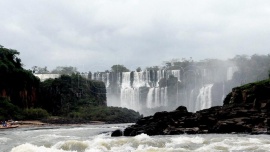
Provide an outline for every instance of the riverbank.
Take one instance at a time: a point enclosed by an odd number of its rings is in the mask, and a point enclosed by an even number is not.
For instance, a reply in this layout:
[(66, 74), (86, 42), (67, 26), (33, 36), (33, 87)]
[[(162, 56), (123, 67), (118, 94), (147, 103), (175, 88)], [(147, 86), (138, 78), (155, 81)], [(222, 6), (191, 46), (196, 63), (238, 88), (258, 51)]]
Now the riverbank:
[(90, 121), (82, 123), (83, 122), (79, 123), (71, 123), (73, 122), (67, 123), (68, 122), (64, 123), (59, 123), (61, 122), (55, 123), (48, 123), (38, 120), (21, 120), (23, 121), (18, 121), (8, 122), (8, 127), (3, 127), (1, 124), (0, 129), (4, 129), (21, 128), (25, 128), (38, 127), (55, 126), (68, 126), (77, 125), (75, 126), (88, 124), (91, 125), (100, 125), (105, 124), (105, 122), (99, 121)]

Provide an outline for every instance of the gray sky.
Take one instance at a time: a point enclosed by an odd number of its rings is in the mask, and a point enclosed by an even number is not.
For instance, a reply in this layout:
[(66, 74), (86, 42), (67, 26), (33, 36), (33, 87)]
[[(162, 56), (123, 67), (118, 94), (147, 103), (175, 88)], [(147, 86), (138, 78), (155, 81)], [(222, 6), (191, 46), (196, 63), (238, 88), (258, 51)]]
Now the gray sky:
[(252, 55), (255, 54), (265, 55), (270, 53), (270, 0), (234, 0), (80, 0), (76, 1), (68, 0), (0, 0), (0, 44), (5, 47), (18, 50), (26, 69), (30, 69), (34, 65), (42, 67), (46, 66), (51, 70), (57, 66), (77, 66), (81, 72), (92, 71), (102, 71), (108, 69), (115, 64), (123, 64), (132, 70), (141, 67), (157, 65), (161, 65), (163, 61), (169, 60), (175, 58), (188, 58), (192, 57), (196, 61), (208, 58), (227, 59), (242, 54)]

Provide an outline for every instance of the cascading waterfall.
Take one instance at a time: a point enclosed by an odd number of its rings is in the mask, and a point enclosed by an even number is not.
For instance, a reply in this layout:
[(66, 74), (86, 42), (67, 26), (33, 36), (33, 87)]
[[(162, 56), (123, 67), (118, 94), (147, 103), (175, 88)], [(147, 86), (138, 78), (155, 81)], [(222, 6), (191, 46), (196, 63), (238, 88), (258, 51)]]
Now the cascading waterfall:
[[(192, 67), (188, 70), (182, 72), (180, 69), (168, 70), (163, 69), (159, 70), (152, 69), (139, 72), (130, 72), (112, 73), (118, 78), (109, 80), (111, 73), (102, 73), (107, 78), (100, 77), (101, 73), (96, 74), (96, 79), (102, 78), (108, 90), (116, 89), (112, 93), (108, 95), (108, 104), (113, 100), (114, 105), (129, 108), (141, 112), (147, 108), (151, 109), (153, 111), (162, 109), (169, 110), (181, 105), (187, 107), (188, 111), (192, 111), (192, 112), (211, 107), (213, 105), (220, 105), (220, 99), (224, 99), (226, 91), (224, 86), (227, 85), (227, 80), (233, 79), (233, 73), (238, 69), (232, 66), (223, 71), (222, 75), (217, 75), (216, 71), (210, 68), (197, 68)], [(170, 76), (173, 76), (178, 79), (170, 79)], [(212, 87), (215, 86), (215, 90), (211, 91)], [(188, 71), (195, 71), (195, 74)], [(215, 79), (217, 76), (221, 79)], [(200, 88), (203, 83), (204, 87)]]
[(181, 77), (180, 72), (180, 70), (172, 70), (171, 72), (173, 76), (177, 78), (179, 82), (181, 82), (180, 77), (181, 79), (180, 75)]
[(109, 79), (109, 74), (111, 73), (106, 73), (106, 88), (108, 88), (110, 84)]
[(223, 80), (222, 87), (222, 95), (223, 93), (221, 100), (222, 98), (222, 102), (225, 98), (225, 84)]
[(130, 72), (123, 72), (122, 74), (122, 78), (121, 89), (130, 88)]
[(153, 97), (155, 88), (150, 88), (148, 92), (146, 101), (147, 103), (147, 108), (150, 108), (154, 107), (153, 101)]
[(213, 84), (207, 84), (205, 85), (200, 89), (199, 94), (197, 97), (196, 102), (196, 106), (194, 107), (196, 107), (195, 111), (197, 111), (203, 109), (210, 108), (212, 104), (212, 97), (211, 90), (213, 86)]
[(159, 85), (159, 81), (163, 78), (164, 78), (164, 70), (158, 70), (157, 72), (156, 79), (157, 77), (156, 83), (156, 87), (160, 86)]
[(228, 67), (227, 72), (227, 81), (231, 80), (233, 78), (233, 74), (238, 71), (238, 68), (234, 66), (232, 67)]
[(120, 98), (121, 102), (121, 107), (131, 108), (135, 110), (139, 110), (141, 108), (140, 101), (140, 87), (145, 86), (145, 82), (143, 72), (134, 72), (134, 78), (132, 87), (131, 85), (131, 72), (123, 72), (122, 75), (121, 92)]
[(99, 72), (98, 74), (97, 72), (93, 79), (99, 81), (101, 81), (105, 83), (106, 88), (108, 88), (110, 84), (109, 78), (110, 74), (109, 72), (105, 73)]
[(155, 93), (154, 97), (155, 95), (154, 102), (154, 107), (159, 107), (160, 103), (160, 99), (159, 92), (160, 94), (159, 90), (161, 90), (157, 87), (156, 89), (155, 87)]
[(194, 104), (195, 106), (194, 101), (194, 89), (192, 89), (189, 96), (188, 107), (187, 107), (189, 111), (195, 111), (195, 109), (193, 108), (195, 108)]
[(145, 77), (143, 72), (134, 72), (134, 76), (133, 87), (137, 87), (135, 88), (141, 87), (146, 85)]
[(167, 93), (167, 87), (163, 87), (162, 89), (161, 87), (161, 106), (167, 106), (168, 102)]
[(147, 93), (147, 98), (146, 103), (147, 101), (147, 107), (150, 108), (154, 108), (163, 106), (167, 106), (168, 104), (167, 87), (162, 87), (164, 88), (155, 87), (157, 88), (150, 88), (148, 94)]

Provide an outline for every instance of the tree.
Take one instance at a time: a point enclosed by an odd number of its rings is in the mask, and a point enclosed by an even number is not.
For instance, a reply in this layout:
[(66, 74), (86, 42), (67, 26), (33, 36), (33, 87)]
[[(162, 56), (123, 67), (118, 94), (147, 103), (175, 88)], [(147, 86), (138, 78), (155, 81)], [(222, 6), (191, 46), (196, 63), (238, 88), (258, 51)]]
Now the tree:
[(141, 72), (142, 70), (139, 66), (136, 70), (137, 72)]
[(33, 73), (40, 74), (46, 74), (50, 73), (47, 69), (46, 65), (44, 68), (36, 66), (33, 66), (32, 69)]
[(55, 67), (57, 68), (51, 71), (53, 72), (50, 73), (54, 74), (69, 75), (73, 74), (78, 73), (77, 68), (76, 67), (68, 66), (70, 67), (62, 66), (57, 66), (59, 67)]
[(11, 103), (22, 108), (27, 108), (33, 106), (36, 101), (35, 94), (39, 84), (39, 79), (34, 76), (31, 72), (22, 68), (22, 66), (21, 59), (16, 56), (19, 55), (19, 52), (15, 50), (2, 47), (0, 49), (0, 96), (9, 98), (11, 102)]
[(131, 70), (127, 69), (124, 65), (114, 65), (111, 67), (111, 71), (114, 72), (128, 72)]

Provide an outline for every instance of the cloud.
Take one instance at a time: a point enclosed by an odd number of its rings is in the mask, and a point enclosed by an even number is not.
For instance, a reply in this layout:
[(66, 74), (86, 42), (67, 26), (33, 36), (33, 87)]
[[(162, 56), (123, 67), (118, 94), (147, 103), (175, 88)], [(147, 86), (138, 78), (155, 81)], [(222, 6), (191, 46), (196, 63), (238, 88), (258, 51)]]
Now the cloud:
[(269, 49), (268, 41), (270, 37), (269, 21), (270, 13), (269, 9), (270, 2), (266, 0), (254, 1), (250, 0), (228, 1), (223, 0), (219, 1), (211, 0), (202, 1), (198, 0), (192, 0), (188, 1), (180, 0), (173, 0), (169, 1), (159, 0), (150, 0), (146, 1), (140, 0), (135, 1), (131, 0), (118, 0), (110, 1), (106, 0), (80, 1), (72, 1), (60, 0), (56, 1), (44, 0), (37, 1), (33, 0), (20, 1), (16, 0), (13, 1), (3, 0), (0, 3), (1, 8), (0, 13), (0, 44), (6, 47), (16, 49), (22, 54), (20, 56), (26, 68), (30, 68), (35, 65), (40, 66), (47, 66), (51, 69), (57, 66), (65, 65), (70, 66), (76, 66), (82, 71), (100, 71), (108, 69), (114, 64), (123, 64), (134, 70), (138, 66), (144, 67), (155, 65), (159, 65), (165, 60), (169, 60), (173, 58), (192, 57), (196, 60), (201, 60), (207, 58), (215, 58), (224, 59), (231, 58), (238, 54), (269, 54)]

